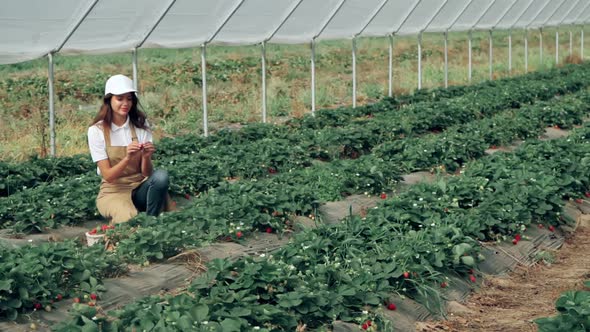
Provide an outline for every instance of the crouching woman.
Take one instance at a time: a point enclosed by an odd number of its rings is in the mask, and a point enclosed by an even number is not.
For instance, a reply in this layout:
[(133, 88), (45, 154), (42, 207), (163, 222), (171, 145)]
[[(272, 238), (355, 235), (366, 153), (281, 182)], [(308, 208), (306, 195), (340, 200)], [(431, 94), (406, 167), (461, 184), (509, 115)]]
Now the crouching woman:
[(102, 176), (102, 180), (96, 202), (99, 213), (113, 224), (125, 222), (144, 210), (148, 215), (157, 216), (163, 211), (170, 211), (174, 207), (168, 196), (169, 181), (167, 172), (162, 170), (153, 171), (152, 156), (156, 149), (153, 143), (152, 135), (147, 123), (145, 114), (138, 107), (138, 98), (131, 79), (123, 75), (116, 75), (109, 78), (106, 83), (103, 104), (88, 131), (88, 144), (93, 161), (97, 163), (97, 173)]

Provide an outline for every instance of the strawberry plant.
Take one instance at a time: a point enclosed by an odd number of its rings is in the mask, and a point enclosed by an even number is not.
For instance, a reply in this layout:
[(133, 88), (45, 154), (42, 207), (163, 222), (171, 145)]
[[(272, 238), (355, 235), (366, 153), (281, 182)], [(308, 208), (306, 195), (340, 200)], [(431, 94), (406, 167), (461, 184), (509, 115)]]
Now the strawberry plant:
[[(538, 327), (540, 332), (573, 331), (587, 331), (590, 327), (590, 291), (584, 290), (568, 291), (562, 294), (557, 300), (555, 306), (558, 312), (558, 316), (543, 318), (538, 318), (534, 320)], [(590, 289), (590, 281), (585, 281), (585, 286)]]

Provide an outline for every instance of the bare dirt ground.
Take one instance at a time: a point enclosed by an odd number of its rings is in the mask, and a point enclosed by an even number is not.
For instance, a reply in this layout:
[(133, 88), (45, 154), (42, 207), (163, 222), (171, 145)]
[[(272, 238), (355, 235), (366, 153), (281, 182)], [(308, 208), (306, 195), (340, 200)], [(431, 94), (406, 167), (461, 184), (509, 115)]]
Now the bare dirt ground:
[(554, 260), (550, 265), (540, 262), (531, 268), (518, 268), (506, 277), (490, 276), (484, 279), (480, 289), (469, 297), (465, 303), (448, 316), (448, 320), (442, 321), (421, 323), (417, 325), (416, 331), (424, 332), (441, 331), (538, 331), (533, 319), (543, 317), (554, 316), (557, 312), (555, 308), (555, 302), (561, 293), (568, 290), (576, 290), (583, 289), (583, 282), (590, 279), (590, 227), (587, 223), (579, 228), (567, 238), (565, 244), (553, 256)]

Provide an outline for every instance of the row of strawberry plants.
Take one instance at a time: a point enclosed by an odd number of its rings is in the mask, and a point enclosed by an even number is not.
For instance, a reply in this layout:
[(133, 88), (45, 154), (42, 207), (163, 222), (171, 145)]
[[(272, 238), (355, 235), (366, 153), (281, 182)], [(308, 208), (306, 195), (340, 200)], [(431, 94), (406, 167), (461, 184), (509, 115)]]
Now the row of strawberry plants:
[[(114, 319), (95, 313), (94, 322), (83, 318), (84, 312), (74, 313), (74, 319), (57, 327), (58, 331), (76, 331), (82, 326), (98, 328), (109, 331), (159, 328), (171, 330), (201, 329), (206, 330), (293, 330), (305, 324), (308, 328), (316, 328), (337, 319), (368, 323), (384, 303), (390, 309), (396, 309), (389, 296), (394, 293), (425, 299), (438, 296), (438, 286), (446, 287), (449, 283), (442, 275), (452, 269), (469, 273), (481, 258), (475, 240), (466, 235), (475, 235), (473, 229), (465, 226), (475, 226), (485, 233), (495, 231), (499, 224), (508, 223), (520, 226), (507, 234), (519, 232), (533, 223), (559, 224), (558, 212), (564, 203), (560, 199), (569, 189), (558, 186), (569, 167), (563, 162), (561, 170), (554, 167), (565, 157), (586, 166), (583, 160), (590, 156), (590, 143), (585, 137), (590, 134), (590, 127), (578, 131), (577, 137), (550, 142), (536, 142), (525, 144), (515, 155), (499, 154), (476, 161), (504, 174), (492, 179), (466, 173), (460, 177), (452, 177), (433, 185), (421, 185), (380, 205), (364, 218), (352, 217), (341, 225), (320, 227), (297, 236), (288, 246), (269, 256), (242, 259), (235, 262), (217, 260), (208, 265), (208, 272), (193, 282), (187, 294), (166, 297), (152, 296), (110, 313)], [(409, 204), (413, 207), (414, 212), (422, 214), (417, 223), (390, 212), (397, 212), (396, 206)], [(561, 201), (552, 214), (538, 213), (539, 202), (550, 205), (555, 201)], [(506, 213), (495, 221), (485, 217), (491, 211), (485, 203), (491, 200), (496, 219), (502, 212), (519, 211), (523, 213)], [(529, 148), (536, 150), (539, 145), (558, 153), (551, 155), (530, 153)], [(588, 167), (581, 167), (571, 176), (588, 179)], [(499, 160), (517, 160), (521, 167), (507, 168)], [(533, 190), (522, 193), (523, 181), (528, 181)], [(425, 202), (424, 193), (429, 191), (436, 199)], [(544, 191), (544, 195), (533, 194), (535, 190)], [(507, 205), (506, 196), (514, 202)], [(539, 159), (550, 161), (540, 164)]]
[[(284, 213), (310, 212), (313, 207), (313, 201), (318, 198), (313, 195), (324, 181), (316, 180), (315, 184), (306, 188), (295, 181), (297, 174), (291, 179), (295, 182), (289, 186), (283, 181), (274, 186), (262, 181), (252, 184), (242, 183), (238, 186), (229, 184), (218, 190), (219, 194), (212, 193), (195, 204), (195, 209), (190, 208), (177, 213), (166, 214), (159, 218), (140, 217), (128, 224), (118, 228), (110, 234), (114, 240), (121, 238), (116, 252), (129, 261), (151, 259), (160, 259), (177, 253), (186, 247), (197, 246), (225, 235), (231, 235), (236, 239), (242, 232), (239, 228), (243, 229), (244, 234), (257, 226), (279, 228), (286, 219)], [(389, 170), (389, 165), (385, 164), (381, 171), (372, 164), (372, 169), (365, 171), (372, 176), (365, 181), (370, 185), (377, 179), (382, 179), (383, 170)], [(334, 175), (340, 173), (345, 183), (355, 178), (356, 169), (342, 170), (333, 168)], [(140, 224), (142, 226), (128, 238), (124, 238), (130, 231), (124, 227), (132, 227)], [(364, 188), (363, 176), (359, 178), (355, 189)], [(350, 167), (354, 160), (341, 161)], [(234, 206), (235, 210), (225, 211), (227, 206)], [(363, 161), (371, 156), (365, 156), (357, 161)], [(299, 179), (312, 185), (313, 181)], [(278, 181), (280, 175), (272, 179)], [(374, 161), (367, 159), (371, 165)], [(260, 221), (267, 221), (266, 225)]]
[[(545, 71), (530, 73), (521, 76), (483, 82), (476, 85), (453, 87), (449, 89), (441, 88), (433, 90), (419, 90), (414, 94), (410, 96), (411, 103), (405, 102), (406, 96), (396, 97), (395, 100), (385, 99), (383, 102), (384, 109), (376, 109), (372, 107), (367, 107), (353, 108), (343, 107), (331, 110), (326, 110), (315, 115), (307, 115), (300, 119), (294, 119), (289, 123), (296, 128), (308, 128), (319, 129), (328, 126), (340, 126), (345, 125), (353, 118), (360, 117), (384, 111), (389, 111), (401, 108), (402, 112), (408, 104), (421, 108), (435, 107), (440, 103), (444, 104), (446, 100), (451, 100), (457, 97), (462, 97), (466, 95), (477, 95), (481, 92), (492, 91), (509, 87), (514, 93), (527, 86), (531, 81), (535, 81), (539, 82), (543, 81), (548, 83), (559, 77), (566, 77), (587, 66), (587, 63), (581, 66), (575, 65), (570, 65)], [(528, 103), (527, 99), (518, 99), (518, 95), (514, 95), (514, 103)], [(560, 93), (568, 91), (567, 88)], [(543, 90), (538, 90), (542, 94)]]
[(546, 126), (556, 126), (560, 128), (568, 129), (575, 125), (581, 124), (584, 116), (589, 112), (590, 106), (589, 101), (590, 93), (584, 92), (566, 96), (558, 100), (546, 102), (540, 102), (531, 106), (526, 106), (516, 111), (511, 110), (502, 112), (492, 117), (457, 126), (449, 127), (444, 133), (427, 135), (416, 138), (386, 142), (375, 149), (373, 153), (384, 159), (402, 164), (407, 172), (424, 169), (434, 164), (444, 165), (448, 171), (453, 171), (460, 167), (464, 162), (482, 156), (489, 147), (493, 148), (502, 145), (507, 144), (519, 139), (523, 140), (536, 137), (542, 134)]
[[(467, 109), (473, 98), (467, 98), (458, 103), (452, 102), (452, 107), (429, 111), (416, 121), (411, 121), (419, 110), (415, 109), (402, 125), (392, 130), (391, 123), (396, 123), (396, 118), (384, 116), (351, 124), (343, 128), (330, 128), (319, 131), (300, 130), (283, 139), (271, 140), (264, 139), (237, 145), (212, 145), (202, 150), (197, 154), (182, 154), (164, 161), (173, 178), (173, 191), (179, 193), (193, 193), (207, 190), (227, 177), (259, 178), (271, 175), (275, 173), (309, 166), (312, 158), (332, 159), (348, 148), (354, 159), (359, 155), (359, 151), (364, 153), (380, 142), (401, 137), (405, 133), (412, 133), (412, 128), (418, 128), (417, 131), (432, 128), (432, 124), (441, 120), (441, 114), (448, 119), (445, 125), (437, 125), (438, 129), (454, 122), (462, 123), (471, 119), (476, 112)], [(74, 223), (78, 220), (97, 216), (93, 205), (92, 192), (88, 191), (95, 186), (91, 171), (89, 175), (59, 181), (0, 200), (0, 215), (5, 217), (4, 228), (16, 223), (15, 231), (20, 232), (42, 231), (45, 227), (54, 227), (57, 223)], [(486, 104), (481, 99), (479, 113), (489, 115), (502, 107), (512, 104), (512, 99), (490, 98)], [(541, 82), (540, 86), (531, 86), (530, 90), (518, 95), (523, 98), (532, 98), (545, 83)], [(574, 90), (585, 76), (580, 77), (571, 77), (563, 84)], [(547, 89), (544, 98), (560, 91), (563, 88)], [(87, 199), (72, 201), (68, 198), (73, 194), (77, 197), (87, 197)], [(506, 94), (501, 90), (490, 94), (497, 96)], [(194, 172), (207, 176), (193, 177)], [(71, 186), (79, 188), (72, 192)], [(81, 190), (85, 192), (78, 195)]]
[(107, 252), (99, 246), (80, 248), (79, 244), (71, 240), (62, 242), (54, 243), (46, 243), (36, 246), (28, 246), (16, 249), (1, 248), (0, 255), (0, 316), (12, 320), (16, 319), (18, 314), (33, 309), (40, 310), (53, 303), (69, 297), (97, 294), (105, 289), (98, 281), (104, 278), (116, 276), (127, 269), (114, 254)]
[(45, 182), (50, 182), (56, 179), (71, 176), (75, 176), (86, 173), (95, 167), (88, 155), (75, 155), (77, 156), (53, 158), (41, 158), (35, 157), (23, 163), (12, 163), (0, 161), (0, 197), (4, 197), (25, 189), (34, 187)]

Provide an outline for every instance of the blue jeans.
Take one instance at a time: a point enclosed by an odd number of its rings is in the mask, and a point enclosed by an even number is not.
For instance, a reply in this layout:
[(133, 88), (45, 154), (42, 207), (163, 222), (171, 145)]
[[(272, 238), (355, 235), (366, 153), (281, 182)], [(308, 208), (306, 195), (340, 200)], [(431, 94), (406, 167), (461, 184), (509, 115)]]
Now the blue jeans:
[(145, 212), (151, 216), (158, 216), (162, 210), (166, 202), (167, 192), (168, 192), (169, 180), (168, 173), (163, 170), (155, 170), (150, 177), (132, 192), (132, 200), (136, 208), (141, 212)]

